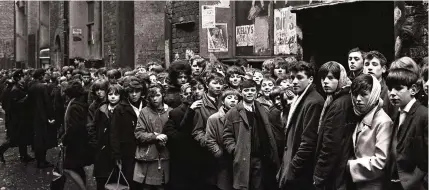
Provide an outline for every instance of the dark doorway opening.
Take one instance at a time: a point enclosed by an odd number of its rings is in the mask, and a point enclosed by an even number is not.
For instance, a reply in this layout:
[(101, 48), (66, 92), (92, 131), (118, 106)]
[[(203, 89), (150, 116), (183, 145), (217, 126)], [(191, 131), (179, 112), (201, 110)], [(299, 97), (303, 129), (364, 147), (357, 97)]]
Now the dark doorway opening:
[(393, 9), (394, 7), (393, 2), (357, 2), (312, 8), (297, 11), (297, 23), (301, 27), (303, 34), (303, 52), (304, 60), (314, 62), (316, 70), (323, 64), (329, 61), (336, 61), (342, 64), (348, 71), (347, 59), (349, 50), (358, 46), (365, 51), (377, 50), (384, 54), (389, 62), (394, 58), (394, 32)]

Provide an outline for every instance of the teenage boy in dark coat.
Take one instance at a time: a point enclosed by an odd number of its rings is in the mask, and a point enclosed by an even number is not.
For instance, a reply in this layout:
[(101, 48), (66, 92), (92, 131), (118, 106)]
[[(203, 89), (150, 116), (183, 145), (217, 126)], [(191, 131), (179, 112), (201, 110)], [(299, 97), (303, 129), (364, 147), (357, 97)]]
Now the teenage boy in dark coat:
[(315, 187), (319, 189), (331, 190), (346, 189), (347, 185), (345, 175), (346, 167), (349, 156), (352, 152), (352, 135), (356, 126), (356, 122), (352, 123), (354, 114), (350, 91), (351, 82), (347, 76), (345, 68), (341, 64), (331, 61), (324, 64), (320, 67), (318, 75), (324, 91), (327, 96), (320, 118), (318, 130), (318, 137), (315, 158), (315, 166), (313, 178)]
[(418, 88), (417, 85), (418, 76), (417, 74), (406, 69), (391, 69), (386, 79), (386, 83), (389, 89), (389, 98), (393, 105), (399, 107), (399, 113), (395, 115), (394, 120), (392, 151), (393, 153), (393, 168), (391, 178), (393, 183), (398, 183), (399, 181), (401, 185), (393, 186), (397, 189), (411, 190), (426, 189), (428, 188), (428, 182), (423, 180), (428, 171), (428, 109), (419, 103), (415, 97)]
[(286, 141), (283, 158), (283, 162), (277, 177), (279, 182), (279, 187), (286, 189), (309, 190), (313, 189), (313, 181), (314, 159), (317, 142), (318, 125), (321, 112), (323, 107), (324, 101), (323, 97), (317, 92), (314, 83), (313, 85), (314, 71), (313, 66), (306, 62), (300, 61), (290, 67), (293, 90), (296, 95), (295, 99), (291, 106), (288, 116), (286, 127)]
[(279, 165), (279, 162), (276, 143), (268, 117), (267, 113), (263, 107), (259, 102), (255, 101), (257, 96), (257, 85), (255, 81), (251, 80), (245, 80), (241, 85), (241, 92), (244, 100), (225, 114), (225, 127), (223, 137), (224, 145), (227, 152), (233, 156), (233, 188), (241, 190), (247, 189), (254, 190), (271, 190), (276, 188), (275, 183), (275, 172)]

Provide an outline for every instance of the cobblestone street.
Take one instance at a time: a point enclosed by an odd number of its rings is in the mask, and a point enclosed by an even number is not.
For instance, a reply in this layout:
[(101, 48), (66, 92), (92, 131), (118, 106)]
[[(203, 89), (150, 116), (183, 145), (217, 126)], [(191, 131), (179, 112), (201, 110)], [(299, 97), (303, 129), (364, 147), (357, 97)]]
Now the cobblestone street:
[[(49, 189), (49, 185), (52, 178), (52, 168), (44, 169), (37, 169), (35, 161), (26, 165), (20, 162), (19, 157), (18, 148), (12, 148), (5, 152), (5, 156), (6, 164), (0, 164), (0, 190), (40, 190)], [(95, 181), (92, 177), (92, 166), (86, 168), (87, 179), (88, 183), (88, 189), (95, 189)], [(50, 149), (47, 154), (47, 160), (52, 163), (55, 163), (56, 158), (58, 154), (58, 149)], [(5, 128), (4, 123), (2, 118), (0, 124), (0, 144), (4, 142), (6, 138)], [(70, 180), (67, 180), (65, 190), (73, 190), (78, 189), (76, 185)], [(30, 151), (30, 146), (29, 148), (29, 154), (34, 157), (34, 152)]]

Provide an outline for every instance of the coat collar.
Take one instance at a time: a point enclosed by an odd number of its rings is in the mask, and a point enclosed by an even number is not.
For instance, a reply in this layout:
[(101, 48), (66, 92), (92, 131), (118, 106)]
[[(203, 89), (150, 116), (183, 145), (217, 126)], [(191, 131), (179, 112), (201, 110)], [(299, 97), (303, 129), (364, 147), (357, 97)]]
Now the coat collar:
[(211, 101), (207, 94), (208, 93), (205, 93), (202, 99), (203, 105), (207, 107), (209, 107), (213, 109), (217, 110), (217, 107), (214, 102)]
[[(244, 107), (243, 103), (242, 101), (237, 104), (236, 108), (240, 115), (240, 116), (247, 127), (249, 127), (249, 122), (247, 117), (246, 110)], [(262, 108), (260, 103), (256, 101), (254, 101), (255, 110), (254, 110), (256, 114), (262, 114)], [(265, 121), (262, 122), (266, 123)], [(264, 118), (263, 116), (262, 118)]]
[(108, 104), (104, 104), (99, 107), (101, 108), (99, 108), (102, 113), (104, 113), (107, 117), (108, 118), (109, 118), (108, 109)]
[(378, 112), (381, 108), (382, 107), (382, 103), (380, 101), (377, 106), (376, 106), (369, 112), (363, 117), (362, 122), (365, 125), (371, 128), (373, 124), (372, 122), (375, 121), (373, 120), (376, 113), (378, 113)]

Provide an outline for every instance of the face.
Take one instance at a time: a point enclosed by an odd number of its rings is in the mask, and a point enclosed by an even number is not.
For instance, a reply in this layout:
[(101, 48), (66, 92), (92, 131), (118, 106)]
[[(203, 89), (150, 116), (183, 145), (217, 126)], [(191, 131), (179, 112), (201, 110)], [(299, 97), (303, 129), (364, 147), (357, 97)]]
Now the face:
[(193, 95), (196, 100), (198, 100), (202, 99), (203, 96), (205, 92), (204, 90), (204, 86), (201, 84), (197, 84), (197, 85), (191, 88), (192, 92)]
[(141, 91), (138, 89), (133, 89), (128, 93), (129, 99), (130, 101), (136, 103), (134, 102), (138, 102), (140, 100), (141, 96)]
[(91, 78), (91, 76), (89, 75), (85, 75), (81, 77), (83, 78), (82, 79), (85, 84), (88, 84), (90, 82)]
[(147, 70), (143, 67), (139, 67), (138, 70), (139, 73), (145, 73), (146, 71)]
[(370, 60), (366, 59), (365, 58), (364, 67), (363, 73), (366, 74), (370, 74), (377, 78), (379, 81), (381, 78), (383, 73), (386, 71), (385, 66), (383, 66), (380, 64), (380, 60), (376, 58), (374, 58)]
[(253, 75), (253, 80), (259, 85), (260, 85), (263, 78), (263, 74), (260, 72), (255, 72)]
[(163, 87), (166, 91), (169, 87), (168, 82), (169, 84), (169, 79), (167, 78), (163, 78), (165, 79), (160, 79), (159, 82)]
[(265, 97), (269, 97), (269, 95), (274, 87), (274, 83), (271, 81), (267, 80), (263, 80), (261, 84), (261, 89), (262, 93)]
[(291, 80), (289, 79), (285, 79), (280, 82), (280, 86), (285, 89), (291, 87), (292, 85)]
[(293, 90), (295, 94), (299, 95), (302, 93), (303, 93), (307, 86), (311, 84), (313, 80), (313, 77), (308, 77), (303, 70), (298, 72), (291, 72), (291, 77), (293, 88)]
[(219, 81), (215, 80), (211, 80), (207, 86), (208, 92), (210, 95), (211, 96), (215, 96), (215, 97), (220, 95), (222, 93), (223, 83), (222, 83)]
[(97, 97), (101, 100), (104, 100), (106, 96), (106, 91), (104, 90), (100, 89), (96, 91), (96, 93)]
[(149, 103), (154, 107), (158, 107), (162, 105), (163, 105), (163, 101), (162, 100), (163, 96), (160, 89), (159, 88), (155, 88), (151, 95), (149, 97)]
[(237, 105), (239, 99), (238, 98), (236, 95), (229, 95), (225, 97), (224, 103), (224, 107), (228, 110)]
[(119, 102), (120, 98), (120, 94), (118, 92), (114, 92), (112, 91), (108, 93), (108, 100), (110, 104), (117, 104)]
[(361, 52), (353, 52), (349, 54), (348, 59), (348, 63), (350, 71), (358, 71), (362, 69), (363, 67), (363, 60)]
[(370, 93), (369, 91), (364, 91), (356, 95), (352, 95), (352, 100), (355, 104), (356, 109), (362, 112), (365, 111), (365, 106), (368, 102), (369, 101)]
[(181, 93), (182, 99), (185, 100), (192, 94), (192, 92), (191, 88), (188, 88), (184, 91), (186, 92)]
[(321, 79), (321, 83), (324, 91), (325, 91), (326, 94), (330, 94), (334, 93), (337, 89), (339, 81), (339, 80), (335, 78), (331, 72), (329, 72), (327, 76), (323, 79)]
[(192, 74), (195, 76), (197, 76), (201, 74), (203, 68), (197, 64), (197, 61), (193, 61), (192, 66), (191, 64)]
[(389, 90), (389, 98), (392, 105), (402, 108), (403, 108), (407, 105), (409, 101), (411, 101), (415, 94), (416, 94), (416, 90), (415, 86), (413, 86), (410, 88), (409, 88), (406, 86), (402, 85), (398, 85)]
[(280, 95), (276, 96), (273, 103), (276, 108), (280, 110), (283, 110), (282, 99)]
[(157, 82), (157, 79), (155, 75), (151, 75), (149, 78), (150, 82), (154, 84), (158, 83)]
[(282, 68), (276, 67), (274, 70), (274, 74), (276, 77), (280, 77), (285, 75), (286, 74), (286, 70)]
[(229, 78), (229, 80), (230, 84), (234, 87), (238, 87), (242, 81), (241, 77), (237, 74), (232, 74)]
[(257, 95), (257, 91), (256, 87), (251, 87), (249, 88), (245, 88), (242, 90), (243, 100), (244, 101), (247, 103), (251, 103), (255, 100)]
[(180, 73), (177, 79), (177, 84), (182, 85), (186, 83), (187, 83), (188, 79), (187, 75), (184, 73)]

